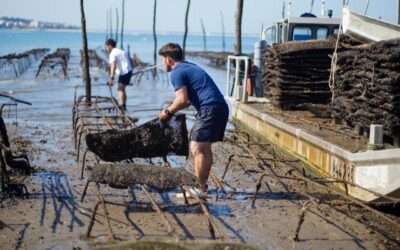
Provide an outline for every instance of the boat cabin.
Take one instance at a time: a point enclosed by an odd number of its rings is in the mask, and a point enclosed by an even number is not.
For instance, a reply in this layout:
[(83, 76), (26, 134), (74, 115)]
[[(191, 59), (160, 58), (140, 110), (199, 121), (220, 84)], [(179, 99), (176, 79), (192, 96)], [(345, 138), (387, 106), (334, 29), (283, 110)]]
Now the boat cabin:
[(290, 41), (322, 40), (326, 40), (329, 36), (338, 32), (341, 21), (341, 18), (323, 17), (317, 17), (310, 13), (306, 13), (298, 17), (290, 17), (276, 23), (265, 31), (271, 33), (266, 38), (273, 43), (284, 43)]

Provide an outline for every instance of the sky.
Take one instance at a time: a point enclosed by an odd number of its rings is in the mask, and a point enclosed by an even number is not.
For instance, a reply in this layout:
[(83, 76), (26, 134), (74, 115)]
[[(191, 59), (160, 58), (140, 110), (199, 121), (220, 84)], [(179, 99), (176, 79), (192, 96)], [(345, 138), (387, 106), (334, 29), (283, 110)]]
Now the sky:
[[(80, 26), (79, 0), (0, 0), (0, 16), (14, 16), (46, 21), (61, 22)], [(221, 21), (221, 12), (223, 17), (227, 33), (234, 33), (234, 18), (236, 6), (236, 0), (192, 0), (189, 22), (189, 32), (194, 33), (202, 32), (200, 22), (202, 18), (208, 33), (220, 33), (222, 28)], [(282, 15), (282, 8), (284, 0), (244, 0), (243, 27), (243, 32), (247, 34), (259, 34), (262, 26), (270, 26), (275, 21), (279, 20)], [(184, 17), (187, 0), (158, 0), (157, 27), (158, 32), (183, 32), (184, 26)], [(152, 27), (153, 0), (126, 0), (126, 31), (151, 31)], [(106, 24), (106, 10), (112, 7), (115, 14), (115, 8), (121, 9), (121, 0), (85, 0), (85, 6), (87, 18), (87, 26), (89, 31), (98, 31), (105, 30)], [(397, 0), (370, 0), (368, 15), (391, 22), (397, 22)], [(292, 0), (291, 15), (297, 16), (302, 13), (310, 11), (311, 0)], [(335, 16), (341, 15), (342, 0), (325, 0), (327, 9), (333, 9)], [(350, 8), (357, 12), (364, 12), (368, 0), (350, 0)], [(315, 0), (314, 13), (318, 15), (321, 13), (321, 0)]]

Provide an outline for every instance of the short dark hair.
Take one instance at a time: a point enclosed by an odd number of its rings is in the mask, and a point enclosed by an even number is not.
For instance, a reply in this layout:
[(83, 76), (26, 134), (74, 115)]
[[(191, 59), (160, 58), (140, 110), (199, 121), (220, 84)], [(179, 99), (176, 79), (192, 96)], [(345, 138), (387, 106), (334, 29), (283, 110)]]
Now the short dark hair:
[(171, 57), (173, 60), (178, 61), (178, 62), (183, 60), (184, 58), (183, 51), (180, 45), (175, 43), (168, 43), (166, 44), (160, 48), (159, 53), (160, 56), (169, 57)]
[(116, 47), (116, 41), (110, 38), (111, 39), (107, 39), (105, 43), (106, 45), (111, 46), (114, 48)]

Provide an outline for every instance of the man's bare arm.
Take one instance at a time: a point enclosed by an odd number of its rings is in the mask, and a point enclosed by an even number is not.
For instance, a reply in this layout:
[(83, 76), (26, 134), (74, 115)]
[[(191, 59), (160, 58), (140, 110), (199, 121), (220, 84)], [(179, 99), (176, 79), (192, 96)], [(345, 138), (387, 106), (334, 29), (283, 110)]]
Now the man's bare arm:
[(188, 96), (188, 92), (186, 87), (183, 87), (175, 91), (175, 98), (172, 104), (167, 108), (171, 113), (175, 113), (189, 106), (190, 104), (189, 98)]
[(113, 78), (115, 77), (116, 67), (116, 62), (114, 62), (110, 64), (110, 77)]

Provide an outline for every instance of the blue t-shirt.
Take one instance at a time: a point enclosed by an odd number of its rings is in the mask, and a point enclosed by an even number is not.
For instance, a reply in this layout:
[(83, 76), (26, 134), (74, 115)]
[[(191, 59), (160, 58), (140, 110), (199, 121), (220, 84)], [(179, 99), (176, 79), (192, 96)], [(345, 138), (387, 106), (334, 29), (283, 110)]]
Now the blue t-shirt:
[(205, 71), (198, 66), (192, 63), (184, 61), (186, 62), (181, 62), (172, 70), (171, 75), (171, 81), (173, 86), (176, 91), (185, 86), (186, 86), (188, 93), (189, 99), (192, 105), (199, 111), (202, 107), (209, 106), (226, 105), (225, 99), (213, 80)]

